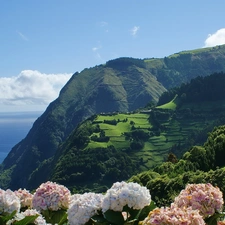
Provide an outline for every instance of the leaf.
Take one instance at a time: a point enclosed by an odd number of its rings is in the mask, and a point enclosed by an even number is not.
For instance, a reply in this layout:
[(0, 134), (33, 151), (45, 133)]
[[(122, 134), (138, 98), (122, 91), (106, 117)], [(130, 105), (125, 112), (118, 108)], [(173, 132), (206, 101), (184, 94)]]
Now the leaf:
[(127, 221), (123, 224), (126, 225), (131, 225), (138, 224), (138, 220), (136, 219), (131, 220)]
[(55, 224), (59, 224), (60, 223), (62, 225), (65, 221), (66, 223), (67, 218), (67, 214), (66, 210), (60, 210), (56, 211), (44, 210), (43, 212), (42, 210), (42, 215), (44, 216), (47, 223)]
[(123, 207), (123, 211), (128, 212), (130, 216), (129, 215), (129, 220), (137, 219), (139, 215), (140, 211), (141, 210), (138, 210), (130, 208), (126, 205), (126, 206)]
[(32, 224), (34, 221), (39, 215), (36, 215), (32, 216), (27, 216), (21, 220), (17, 221), (12, 224), (16, 225), (23, 225)]
[(0, 217), (0, 225), (2, 224), (6, 224), (5, 223), (13, 218), (17, 212), (16, 210), (11, 213), (12, 214), (2, 215)]
[(150, 212), (157, 207), (154, 201), (151, 201), (150, 205), (146, 206), (140, 211), (139, 218), (138, 218), (141, 222), (143, 220), (148, 216), (149, 212)]
[(121, 212), (117, 212), (112, 210), (107, 210), (104, 214), (104, 216), (108, 222), (112, 223), (114, 225), (122, 225), (124, 224), (124, 220), (123, 216)]
[(209, 225), (217, 225), (217, 219), (223, 215), (224, 214), (216, 213), (206, 219), (205, 220), (206, 224)]
[(108, 223), (106, 219), (101, 215), (96, 215), (91, 218), (92, 224), (97, 225), (107, 225)]
[(61, 218), (58, 224), (58, 225), (62, 225), (67, 222), (68, 218), (67, 220), (67, 214), (65, 210), (64, 215), (61, 215)]
[(1, 215), (0, 217), (0, 225), (4, 225), (5, 223)]

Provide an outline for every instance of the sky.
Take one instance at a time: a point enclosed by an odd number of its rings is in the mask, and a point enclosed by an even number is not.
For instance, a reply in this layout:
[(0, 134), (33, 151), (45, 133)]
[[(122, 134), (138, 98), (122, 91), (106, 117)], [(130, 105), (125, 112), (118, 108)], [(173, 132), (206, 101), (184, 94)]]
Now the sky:
[(213, 46), (225, 44), (225, 0), (191, 0), (187, 1), (175, 0), (48, 0), (0, 0), (0, 112), (17, 111), (44, 111), (50, 102), (57, 98), (61, 89), (75, 72), (102, 64), (109, 60), (121, 57), (148, 58), (161, 58), (180, 51)]

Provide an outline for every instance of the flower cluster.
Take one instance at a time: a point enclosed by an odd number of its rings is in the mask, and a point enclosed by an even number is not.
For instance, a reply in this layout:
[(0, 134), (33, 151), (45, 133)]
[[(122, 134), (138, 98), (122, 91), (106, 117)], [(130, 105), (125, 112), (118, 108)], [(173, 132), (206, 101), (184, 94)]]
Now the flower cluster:
[(179, 208), (175, 205), (171, 205), (171, 207), (167, 207), (157, 208), (150, 212), (148, 216), (142, 221), (142, 225), (205, 225), (205, 222), (202, 217), (197, 210), (193, 210), (192, 208)]
[(1, 189), (0, 190), (0, 214), (9, 213), (9, 214), (15, 211), (19, 212), (21, 206), (20, 201), (20, 200), (13, 191), (12, 191), (8, 189), (6, 191)]
[(136, 209), (141, 209), (150, 204), (151, 200), (151, 196), (149, 190), (145, 187), (143, 187), (136, 183), (117, 182), (115, 183), (114, 183), (112, 187), (107, 191), (102, 203), (102, 209), (103, 213), (107, 211), (108, 210), (118, 211), (122, 212), (123, 208), (126, 204), (129, 208)]
[(17, 197), (19, 197), (21, 205), (21, 208), (28, 207), (26, 208), (31, 208), (32, 206), (32, 202), (33, 196), (28, 190), (24, 189), (20, 189), (13, 192), (15, 193)]
[(56, 211), (62, 209), (67, 209), (69, 206), (70, 199), (71, 195), (70, 192), (65, 186), (57, 184), (53, 182), (48, 181), (48, 182), (41, 184), (34, 194), (32, 204), (34, 209), (40, 210), (49, 210)]
[(72, 196), (72, 198), (70, 206), (67, 212), (68, 214), (68, 218), (69, 224), (74, 225), (80, 225), (84, 224), (88, 222), (92, 216), (96, 215), (99, 213), (97, 212), (101, 210), (101, 207), (103, 196), (102, 194), (88, 193), (84, 193), (86, 194)]
[(215, 187), (208, 183), (209, 184), (188, 184), (185, 189), (181, 191), (179, 195), (175, 198), (174, 204), (175, 204), (179, 207), (192, 207), (192, 209), (197, 209), (201, 215), (205, 218), (212, 215), (216, 212), (221, 212), (223, 205), (223, 195), (219, 188)]
[[(0, 189), (0, 221), (7, 221), (6, 225), (21, 224), (27, 224), (28, 221), (33, 224), (39, 225), (64, 224), (76, 225), (99, 224), (127, 224), (136, 223), (144, 225), (205, 225), (208, 220), (210, 224), (225, 225), (225, 221), (217, 221), (225, 218), (222, 212), (223, 202), (222, 192), (216, 187), (214, 187), (210, 184), (188, 184), (184, 190), (182, 190), (170, 207), (166, 207), (156, 208), (150, 212), (155, 206), (151, 202), (151, 196), (149, 190), (145, 187), (143, 187), (136, 183), (117, 182), (113, 184), (111, 188), (107, 191), (105, 195), (93, 193), (77, 194), (71, 195), (69, 190), (64, 186), (49, 181), (41, 184), (33, 195), (25, 189), (20, 189), (16, 191), (6, 190)], [(141, 218), (146, 218), (142, 221), (140, 221)], [(143, 210), (144, 206), (148, 206)]]
[(42, 216), (37, 210), (33, 209), (27, 209), (26, 211), (22, 212), (22, 214), (25, 218), (27, 216), (31, 216), (38, 215), (38, 217), (34, 220), (34, 224), (39, 225), (45, 225), (47, 224), (45, 220)]

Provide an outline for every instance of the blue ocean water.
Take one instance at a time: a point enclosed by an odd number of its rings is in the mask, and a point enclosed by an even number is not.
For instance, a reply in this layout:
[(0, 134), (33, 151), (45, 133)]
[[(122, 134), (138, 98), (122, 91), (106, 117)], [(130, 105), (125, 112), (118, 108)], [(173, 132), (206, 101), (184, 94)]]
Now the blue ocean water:
[(7, 155), (14, 146), (23, 139), (25, 138), (30, 129), (31, 129), (34, 122), (42, 113), (43, 112), (10, 112), (8, 113), (4, 112), (0, 112), (0, 164), (4, 160)]

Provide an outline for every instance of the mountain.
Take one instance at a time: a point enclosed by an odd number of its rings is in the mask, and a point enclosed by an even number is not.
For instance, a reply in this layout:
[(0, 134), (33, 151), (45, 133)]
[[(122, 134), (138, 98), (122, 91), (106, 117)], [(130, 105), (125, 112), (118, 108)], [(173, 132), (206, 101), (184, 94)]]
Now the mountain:
[(51, 171), (49, 162), (55, 155), (59, 146), (70, 136), (79, 123), (93, 115), (101, 113), (120, 112), (129, 112), (145, 106), (150, 102), (157, 102), (160, 96), (168, 89), (190, 81), (191, 79), (200, 75), (205, 76), (215, 72), (225, 71), (225, 45), (215, 47), (182, 52), (160, 59), (145, 59), (121, 58), (109, 61), (105, 64), (86, 69), (79, 73), (77, 71), (62, 89), (57, 99), (50, 104), (46, 110), (35, 122), (29, 133), (23, 140), (13, 147), (9, 154), (1, 165), (0, 183), (2, 188), (9, 188), (14, 189), (26, 187), (34, 188), (39, 184), (49, 178)]
[[(212, 131), (214, 127), (225, 123), (225, 73), (216, 73), (209, 76), (195, 78), (189, 83), (178, 88), (173, 99), (165, 104), (138, 110), (132, 113), (114, 113), (102, 114), (93, 116), (78, 126), (70, 136), (58, 149), (53, 159), (49, 164), (51, 168), (51, 172), (49, 179), (65, 185), (70, 188), (84, 192), (89, 191), (103, 192), (109, 188), (113, 182), (125, 180), (135, 174), (151, 169), (167, 160), (169, 153), (173, 153), (179, 158), (190, 148), (194, 145), (198, 144), (202, 144), (206, 141), (208, 132)], [(214, 167), (212, 162), (208, 165), (204, 162), (197, 162), (208, 170)], [(42, 173), (39, 172), (32, 177), (34, 183)], [(222, 159), (220, 165), (225, 165), (224, 159), (220, 156), (217, 160), (217, 167), (220, 159)], [(47, 169), (45, 164), (43, 170)]]

